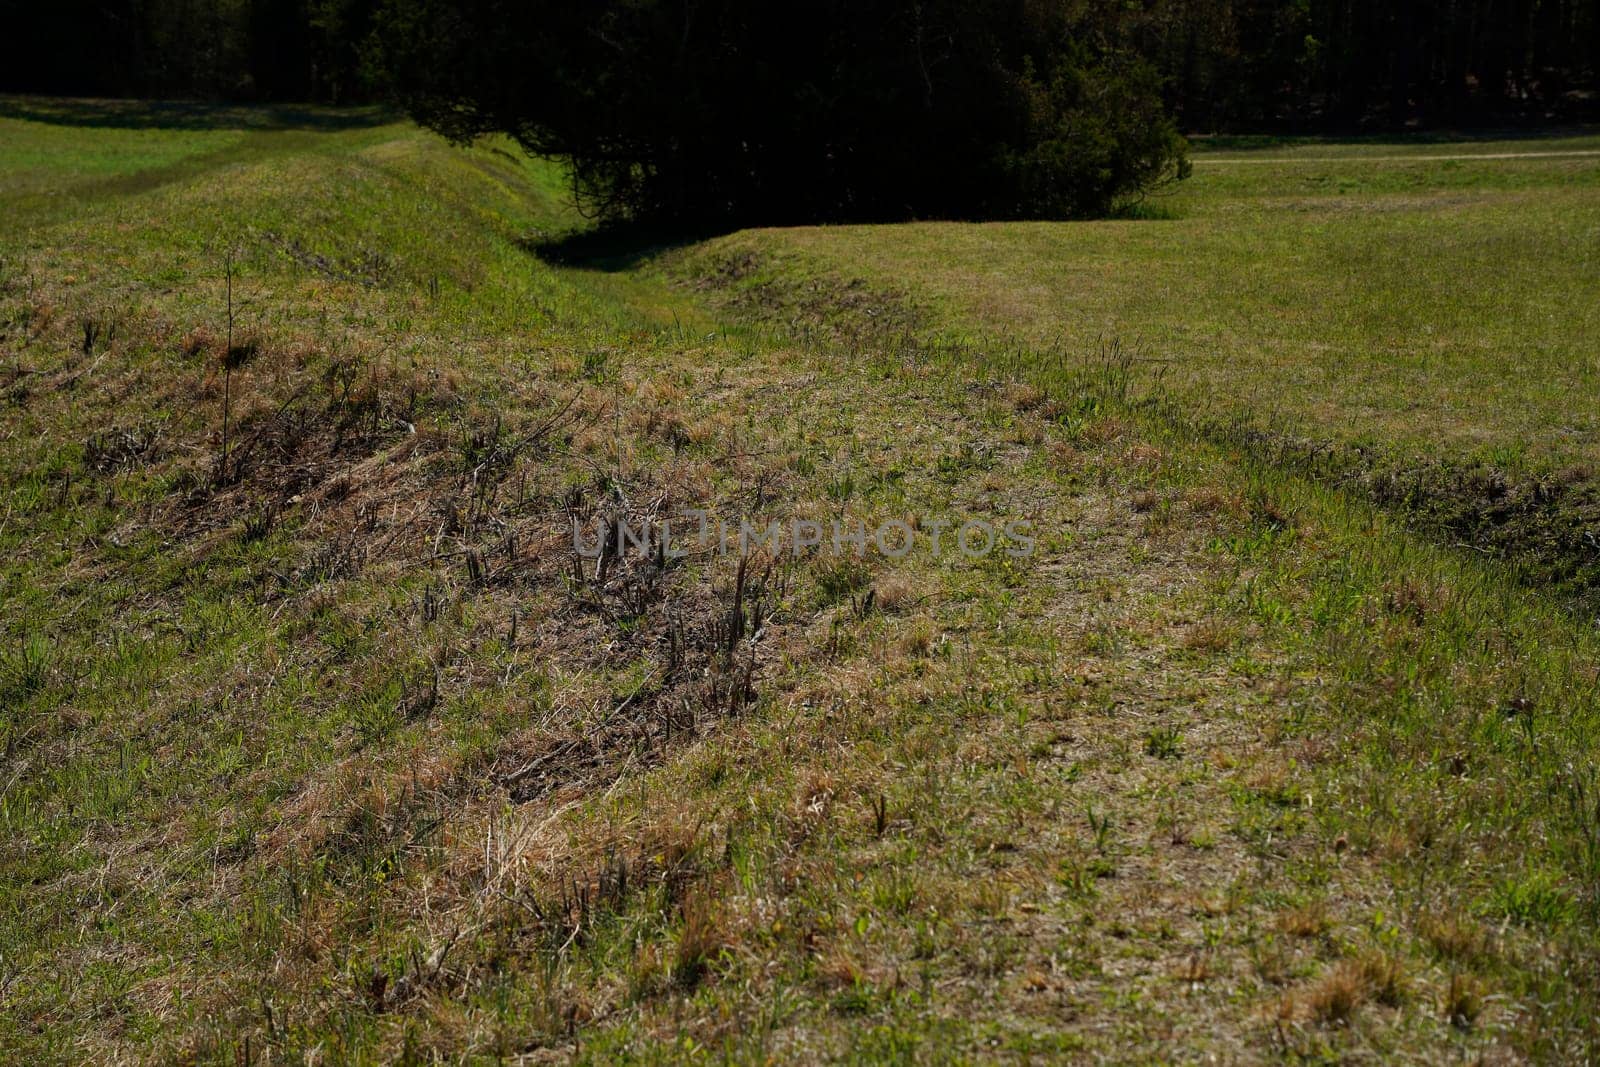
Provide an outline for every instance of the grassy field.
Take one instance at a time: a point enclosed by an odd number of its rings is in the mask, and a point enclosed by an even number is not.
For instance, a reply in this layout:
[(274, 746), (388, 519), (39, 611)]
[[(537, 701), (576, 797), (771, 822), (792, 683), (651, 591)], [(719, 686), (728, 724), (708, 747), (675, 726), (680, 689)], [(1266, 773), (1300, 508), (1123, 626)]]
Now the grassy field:
[(1419, 146), (1310, 145), (1288, 149), (1199, 151), (1194, 178), (1145, 205), (1153, 219), (1081, 224), (1013, 223), (811, 228), (738, 236), (733, 241), (803, 253), (895, 286), (930, 305), (937, 327), (965, 337), (1016, 337), (1035, 351), (1074, 358), (1113, 336), (1138, 345), (1164, 368), (1164, 383), (1196, 406), (1240, 405), (1280, 417), (1299, 431), (1326, 437), (1533, 454), (1592, 464), (1600, 453), (1600, 358), (1591, 339), (1600, 328), (1600, 304), (1591, 299), (1600, 276), (1600, 136), (1530, 142)]
[(1530, 566), (1541, 577), (1592, 592), (1600, 576), (1592, 530), (1600, 523), (1600, 503), (1589, 483), (1600, 459), (1600, 300), (1600, 138), (1590, 135), (1522, 141), (1270, 144), (1266, 147), (1202, 146), (1193, 178), (1172, 193), (1147, 200), (1136, 219), (1091, 223), (828, 227), (738, 234), (705, 252), (733, 264), (746, 287), (805, 273), (859, 281), (916, 308), (923, 331), (974, 349), (993, 366), (1049, 386), (1115, 339), (1136, 351), (1138, 372), (1215, 438), (1273, 438), (1342, 481), (1362, 481), (1383, 501), (1415, 504), (1437, 530)]
[[(1422, 452), (1524, 449), (1530, 465), (1582, 460), (1582, 355), (1596, 163), (1584, 156), (1475, 164), (1222, 163), (1220, 147), (1157, 219), (1069, 226), (920, 226), (741, 233), (622, 270), (550, 266), (529, 251), (574, 226), (557, 173), (488, 145), (465, 151), (377, 115), (219, 111), (8, 100), (0, 127), (0, 1050), (36, 1062), (415, 1062), (1526, 1061), (1595, 1059), (1600, 978), (1600, 633), (1524, 572), (1413, 530), (1414, 515), (1195, 413), (1251, 405), (1308, 435)], [(572, 520), (666, 517), (696, 507), (723, 519), (1032, 523), (1032, 556), (774, 554), (582, 559)], [(1358, 350), (1429, 413), (1477, 411), (1428, 437), (1347, 363)], [(1249, 156), (1491, 152), (1480, 144), (1227, 148)], [(1484, 355), (1511, 336), (1569, 395)], [(1161, 383), (1098, 344), (1114, 334), (1170, 369)], [(1440, 331), (1430, 371), (1404, 339), (1427, 324)], [(1449, 271), (1450, 246), (1482, 274), (1483, 295)]]

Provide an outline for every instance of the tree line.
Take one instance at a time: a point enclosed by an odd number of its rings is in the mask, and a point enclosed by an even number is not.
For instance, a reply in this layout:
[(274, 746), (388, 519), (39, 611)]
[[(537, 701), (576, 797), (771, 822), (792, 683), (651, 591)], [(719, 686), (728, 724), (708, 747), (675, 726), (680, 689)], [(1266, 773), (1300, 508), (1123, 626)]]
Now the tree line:
[[(1015, 12), (1054, 7), (1082, 16), (1096, 8), (1118, 13), (1126, 44), (1158, 73), (1164, 103), (1189, 132), (1327, 131), (1594, 119), (1600, 112), (1600, 0), (1135, 0), (1077, 0), (1054, 4), (1018, 0), (1001, 6)], [(336, 103), (379, 100), (391, 91), (383, 51), (375, 42), (385, 28), (414, 18), (420, 4), (399, 0), (0, 0), (0, 21), (10, 42), (0, 67), (0, 91), (84, 95)], [(523, 11), (545, 8), (536, 2), (489, 5), (504, 24), (526, 29)], [(798, 17), (825, 18), (826, 11), (805, 5), (753, 1), (731, 7), (787, 9)], [(701, 9), (700, 20), (726, 15), (688, 1), (659, 8)], [(980, 0), (960, 6), (980, 15), (997, 6)], [(473, 19), (471, 3), (458, 5)]]
[(0, 68), (0, 91), (100, 97), (176, 98), (249, 102), (343, 103), (372, 101), (383, 96), (383, 77), (369, 46), (382, 0), (0, 0), (0, 23), (8, 38)]
[(458, 140), (504, 131), (533, 153), (570, 163), (580, 204), (601, 218), (666, 219), (689, 224), (772, 223), (925, 217), (1066, 217), (1105, 214), (1123, 198), (1185, 174), (1184, 144), (1161, 103), (1159, 77), (1127, 44), (1129, 28), (1117, 6), (975, 0), (809, 0), (804, 4), (714, 0), (396, 0), (389, 10), (405, 14), (378, 31), (393, 94), (418, 120)]
[(1069, 218), (1110, 213), (1189, 171), (1180, 131), (1324, 132), (1565, 122), (1595, 117), (1600, 45), (1600, 0), (112, 0), (0, 0), (0, 22), (10, 34), (0, 91), (334, 103), (386, 100), (455, 141), (505, 133), (530, 152), (568, 163), (580, 205), (601, 219), (713, 225), (907, 218)]
[(1600, 116), (1600, 0), (1159, 0), (1144, 7), (1137, 46), (1164, 74), (1166, 99), (1186, 129), (1204, 131), (1264, 131), (1335, 132), (1587, 121)]

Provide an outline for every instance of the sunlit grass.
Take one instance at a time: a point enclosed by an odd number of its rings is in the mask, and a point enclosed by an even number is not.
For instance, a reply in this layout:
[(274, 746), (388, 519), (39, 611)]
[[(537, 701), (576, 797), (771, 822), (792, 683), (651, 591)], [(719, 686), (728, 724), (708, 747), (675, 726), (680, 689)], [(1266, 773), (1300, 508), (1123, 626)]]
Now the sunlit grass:
[[(1250, 165), (1198, 159), (1194, 178), (1151, 205), (1172, 218), (1088, 223), (924, 224), (766, 231), (728, 239), (775, 253), (798, 252), (837, 271), (895, 288), (932, 309), (936, 327), (954, 335), (1017, 338), (1050, 360), (1082, 360), (1110, 337), (1138, 346), (1152, 374), (1198, 410), (1227, 418), (1241, 410), (1301, 433), (1347, 441), (1369, 439), (1415, 449), (1510, 450), (1558, 463), (1600, 460), (1600, 359), (1591, 340), (1600, 326), (1600, 303), (1592, 299), (1600, 262), (1600, 158), (1366, 163), (1362, 155), (1445, 155), (1440, 146), (1313, 145), (1286, 152), (1348, 162)], [(1595, 137), (1447, 146), (1452, 153), (1589, 150)]]
[[(1369, 375), (1431, 385), (1422, 413), (1470, 408), (1489, 447), (1558, 450), (1543, 389), (1476, 355), (1527, 332), (1548, 369), (1581, 348), (1583, 245), (1590, 186), (1513, 187), (1499, 170), (1468, 180), (1438, 164), (1411, 205), (1399, 170), (1364, 191), (1275, 193), (1294, 171), (1198, 178), (1153, 222), (780, 231), (713, 242), (658, 269), (553, 268), (528, 250), (576, 225), (557, 171), (490, 144), (463, 151), (398, 123), (279, 120), (198, 109), (181, 129), (59, 128), (0, 118), (0, 173), (60, 172), (72, 196), (21, 195), (0, 253), (0, 1050), (39, 1059), (244, 1061), (858, 1059), (1580, 1059), (1595, 1047), (1599, 672), (1594, 628), (1487, 556), (1422, 538), (1359, 494), (1210, 432), (1192, 413), (1255, 406), (1316, 432), (1434, 448)], [(671, 667), (689, 638), (743, 610), (732, 560), (696, 557), (622, 596), (570, 551), (570, 510), (621, 499), (637, 512), (704, 505), (729, 518), (1030, 518), (1039, 543), (1032, 558), (806, 559), (763, 576), (748, 698), (729, 700), (727, 656)], [(671, 276), (754, 242), (745, 305), (720, 311)], [(1514, 326), (1481, 323), (1449, 264), (1467, 264)], [(1531, 240), (1557, 250), (1546, 279), (1529, 262)], [(219, 465), (226, 395), (236, 466)], [(1381, 255), (1386, 242), (1411, 249), (1413, 272)], [(1426, 326), (1445, 339), (1419, 361)], [(1476, 448), (1459, 423), (1442, 440)]]

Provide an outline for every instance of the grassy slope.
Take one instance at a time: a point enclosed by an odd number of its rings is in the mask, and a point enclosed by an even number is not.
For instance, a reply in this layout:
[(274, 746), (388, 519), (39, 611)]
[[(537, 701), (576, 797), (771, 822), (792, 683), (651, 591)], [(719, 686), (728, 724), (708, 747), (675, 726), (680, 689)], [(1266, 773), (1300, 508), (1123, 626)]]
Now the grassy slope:
[(1411, 506), (1430, 528), (1530, 567), (1542, 581), (1562, 581), (1593, 600), (1600, 595), (1600, 566), (1590, 533), (1600, 519), (1600, 497), (1592, 478), (1600, 452), (1600, 364), (1591, 339), (1600, 325), (1600, 159), (1588, 137), (1459, 144), (1321, 144), (1198, 153), (1195, 177), (1176, 193), (1145, 205), (1152, 219), (1084, 224), (946, 224), (782, 230), (736, 235), (710, 250), (724, 258), (770, 260), (778, 273), (830, 271), (898, 292), (924, 310), (928, 331), (994, 352), (990, 361), (1047, 385), (1113, 338), (1139, 350), (1141, 378), (1158, 381), (1190, 420), (1239, 443), (1266, 437), (1287, 445), (1297, 460), (1342, 482), (1365, 483), (1374, 499)]
[[(5, 748), (0, 790), (0, 1045), (44, 1059), (471, 1056), (951, 1059), (1069, 1052), (1110, 1059), (1512, 1055), (1560, 1060), (1592, 1050), (1596, 895), (1595, 636), (1482, 562), (1432, 550), (1361, 504), (1210, 446), (1124, 396), (1114, 366), (1038, 385), (973, 379), (966, 363), (923, 359), (881, 330), (822, 345), (723, 322), (653, 275), (554, 271), (525, 254), (520, 238), (570, 223), (549, 200), (550, 177), (486, 149), (460, 154), (403, 127), (313, 128), (260, 131), (143, 130), (141, 147), (62, 205), (25, 189), (4, 247), (0, 689)], [(809, 558), (737, 585), (729, 558), (575, 571), (566, 523), (620, 494), (635, 513), (698, 505), (728, 516), (1026, 516), (1042, 537), (1032, 560)], [(3, 122), (5, 147), (57, 140), (104, 161), (127, 132)], [(723, 622), (759, 595), (766, 621), (727, 653)], [(226, 374), (223, 271), (236, 263), (235, 371)], [(224, 394), (234, 451), (217, 478)]]
[[(1192, 181), (1151, 205), (1172, 219), (1074, 224), (919, 225), (774, 231), (762, 241), (802, 250), (933, 299), (942, 327), (1016, 334), (1040, 352), (1058, 343), (1066, 356), (1091, 350), (1101, 336), (1136, 340), (1166, 365), (1164, 383), (1195, 405), (1240, 403), (1279, 414), (1301, 432), (1399, 441), (1418, 447), (1523, 449), (1590, 463), (1600, 454), (1600, 364), (1589, 340), (1600, 325), (1600, 308), (1589, 298), (1600, 274), (1600, 156), (1402, 162), (1406, 154), (1440, 155), (1437, 144), (1416, 147), (1320, 145), (1262, 155), (1200, 152)], [(1594, 138), (1461, 146), (1465, 152), (1540, 152), (1593, 149)]]

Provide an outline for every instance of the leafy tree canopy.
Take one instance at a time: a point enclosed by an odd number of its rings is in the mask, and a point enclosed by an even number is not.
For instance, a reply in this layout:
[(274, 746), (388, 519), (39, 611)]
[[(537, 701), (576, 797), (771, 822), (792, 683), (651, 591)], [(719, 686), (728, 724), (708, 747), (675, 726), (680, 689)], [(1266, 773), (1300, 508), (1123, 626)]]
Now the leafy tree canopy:
[(1072, 217), (1106, 213), (1120, 200), (1187, 173), (1184, 143), (1164, 111), (1157, 74), (1128, 45), (1115, 6), (1047, 0), (813, 0), (805, 4), (720, 0), (391, 0), (378, 21), (381, 55), (398, 97), (418, 120), (458, 140), (505, 131), (533, 153), (569, 162), (581, 203), (601, 218), (729, 223), (937, 217)]

